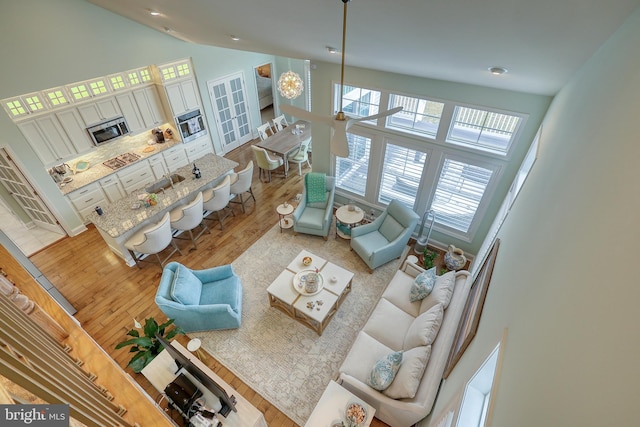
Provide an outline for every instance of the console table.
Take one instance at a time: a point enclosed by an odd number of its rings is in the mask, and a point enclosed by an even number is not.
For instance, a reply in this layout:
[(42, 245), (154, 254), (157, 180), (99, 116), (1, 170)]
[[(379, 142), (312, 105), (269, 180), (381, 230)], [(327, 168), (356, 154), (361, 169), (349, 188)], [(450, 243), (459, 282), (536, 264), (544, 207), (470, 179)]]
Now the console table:
[[(173, 346), (186, 356), (199, 368), (225, 390), (227, 394), (235, 396), (237, 412), (230, 412), (227, 417), (218, 416), (219, 421), (221, 421), (223, 426), (236, 427), (268, 427), (263, 414), (247, 400), (178, 342), (172, 341)], [(153, 359), (141, 372), (158, 391), (162, 393), (167, 385), (175, 379), (177, 366), (169, 354), (164, 350)], [(209, 407), (209, 399), (218, 399), (213, 394), (200, 385), (197, 381), (191, 381), (202, 391), (205, 402)]]

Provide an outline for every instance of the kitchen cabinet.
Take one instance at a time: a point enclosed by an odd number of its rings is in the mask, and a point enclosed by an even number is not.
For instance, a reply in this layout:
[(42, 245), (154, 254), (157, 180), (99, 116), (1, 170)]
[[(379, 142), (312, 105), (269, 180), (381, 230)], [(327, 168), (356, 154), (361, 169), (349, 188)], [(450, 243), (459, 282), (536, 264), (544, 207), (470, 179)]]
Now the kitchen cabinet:
[(124, 92), (116, 95), (115, 97), (121, 112), (127, 123), (130, 132), (138, 132), (144, 130), (146, 127), (135, 99), (131, 92)]
[(158, 154), (149, 158), (148, 157), (148, 161), (152, 170), (154, 177), (158, 180), (160, 179), (168, 173), (168, 170), (166, 165), (162, 154)]
[(152, 128), (165, 122), (165, 116), (156, 86), (154, 85), (138, 89), (137, 89), (132, 92), (141, 115), (145, 128)]
[(50, 114), (19, 123), (18, 126), (21, 131), (42, 162), (47, 166), (51, 166), (55, 163), (77, 154), (76, 150), (56, 116), (52, 114)]
[(87, 220), (87, 215), (95, 209), (95, 207), (108, 202), (98, 182), (84, 186), (77, 190), (70, 193), (66, 196), (78, 212), (82, 219), (86, 222)]
[(166, 150), (162, 154), (170, 173), (181, 167), (186, 166), (189, 162), (183, 144), (180, 144)]
[(93, 125), (115, 117), (122, 116), (122, 113), (115, 98), (116, 97), (107, 97), (96, 101), (78, 106), (78, 110), (84, 121), (86, 126)]
[(200, 107), (198, 92), (197, 91), (195, 80), (189, 79), (173, 83), (165, 86), (165, 88), (171, 109), (174, 116), (179, 115)]
[(148, 161), (144, 160), (137, 163), (117, 173), (118, 176), (126, 194), (130, 194), (132, 191), (143, 188), (156, 180), (155, 176), (154, 176)]
[(84, 123), (77, 109), (75, 107), (55, 113), (56, 116), (75, 149), (75, 154), (80, 154), (91, 151), (94, 147), (94, 146), (89, 136)]
[(112, 203), (126, 196), (126, 193), (116, 174), (112, 174), (100, 180), (99, 183), (102, 190), (108, 199), (108, 201)]
[(192, 163), (198, 159), (209, 153), (213, 153), (213, 147), (210, 139), (208, 135), (201, 138), (195, 140), (185, 145), (185, 149), (189, 162)]

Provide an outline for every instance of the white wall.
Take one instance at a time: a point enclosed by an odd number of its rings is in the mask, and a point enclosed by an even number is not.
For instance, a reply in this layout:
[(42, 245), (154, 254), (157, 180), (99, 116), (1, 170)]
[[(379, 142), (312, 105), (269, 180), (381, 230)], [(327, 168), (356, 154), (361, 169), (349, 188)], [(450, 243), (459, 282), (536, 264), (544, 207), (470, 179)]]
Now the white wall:
[(640, 335), (637, 316), (640, 299), (640, 288), (636, 271), (640, 208), (637, 185), (640, 181), (638, 117), (640, 109), (640, 9), (621, 28), (571, 80), (555, 98), (544, 120), (539, 157), (500, 232), (501, 245), (478, 334), (442, 389), (434, 415), (459, 391), (495, 345), (504, 327), (510, 329), (495, 404), (492, 427), (639, 426), (638, 402), (640, 395)]

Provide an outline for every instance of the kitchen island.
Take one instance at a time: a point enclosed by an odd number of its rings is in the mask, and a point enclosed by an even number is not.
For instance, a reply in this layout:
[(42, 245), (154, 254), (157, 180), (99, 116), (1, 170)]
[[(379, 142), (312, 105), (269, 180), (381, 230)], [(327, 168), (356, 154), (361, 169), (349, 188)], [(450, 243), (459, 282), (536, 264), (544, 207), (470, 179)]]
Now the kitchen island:
[(192, 165), (185, 166), (176, 170), (171, 174), (181, 175), (185, 179), (157, 193), (157, 205), (146, 207), (140, 203), (139, 197), (147, 192), (142, 189), (133, 192), (127, 196), (113, 203), (101, 206), (103, 214), (99, 215), (95, 212), (90, 213), (87, 218), (93, 223), (111, 250), (123, 259), (130, 266), (134, 266), (135, 262), (124, 245), (131, 235), (143, 227), (160, 220), (165, 213), (180, 205), (185, 204), (193, 200), (199, 192), (217, 185), (227, 174), (231, 173), (238, 163), (214, 154), (208, 154), (198, 160), (197, 164), (201, 172), (201, 179), (194, 179), (192, 173)]

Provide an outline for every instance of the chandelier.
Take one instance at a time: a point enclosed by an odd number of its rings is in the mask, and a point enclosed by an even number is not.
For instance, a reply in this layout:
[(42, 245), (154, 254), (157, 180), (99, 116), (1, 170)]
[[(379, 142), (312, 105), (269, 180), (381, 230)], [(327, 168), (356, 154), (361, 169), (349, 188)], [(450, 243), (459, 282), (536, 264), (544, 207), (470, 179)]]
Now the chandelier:
[(302, 93), (303, 89), (303, 82), (300, 76), (296, 73), (292, 71), (287, 71), (281, 75), (277, 83), (279, 92), (281, 93), (281, 95), (288, 99), (293, 99), (297, 97)]

